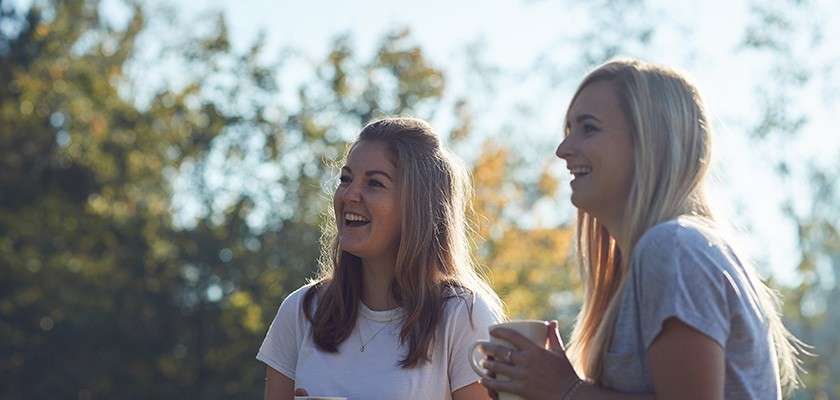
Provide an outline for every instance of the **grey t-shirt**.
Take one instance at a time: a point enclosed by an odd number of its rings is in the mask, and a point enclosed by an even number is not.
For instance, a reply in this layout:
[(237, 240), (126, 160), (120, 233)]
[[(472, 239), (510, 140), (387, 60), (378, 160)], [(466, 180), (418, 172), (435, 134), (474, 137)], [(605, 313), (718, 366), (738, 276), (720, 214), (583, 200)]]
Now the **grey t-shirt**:
[(710, 229), (689, 217), (682, 217), (654, 226), (637, 242), (632, 257), (629, 275), (622, 292), (613, 337), (604, 362), (601, 382), (604, 387), (627, 393), (654, 393), (649, 369), (646, 363), (647, 350), (661, 331), (663, 322), (674, 317), (709, 337), (725, 350), (725, 384), (724, 391), (726, 399), (780, 399), (781, 395), (776, 355), (764, 315), (758, 305), (754, 274), (749, 273), (730, 247)]

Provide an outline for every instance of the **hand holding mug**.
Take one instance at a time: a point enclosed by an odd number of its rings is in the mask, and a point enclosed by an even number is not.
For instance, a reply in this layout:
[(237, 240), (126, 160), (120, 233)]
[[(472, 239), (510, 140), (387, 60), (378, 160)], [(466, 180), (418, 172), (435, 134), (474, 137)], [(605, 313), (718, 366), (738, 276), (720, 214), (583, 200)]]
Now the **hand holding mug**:
[[(497, 374), (498, 378), (493, 378), (479, 369), (474, 359), (470, 360), (475, 370), (482, 376), (481, 383), (490, 390), (499, 392), (501, 400), (538, 399), (554, 399), (581, 384), (580, 380), (566, 356), (557, 326), (557, 320), (550, 323), (538, 321), (541, 325), (534, 324), (535, 321), (518, 321), (527, 323), (529, 329), (502, 324), (490, 326), (491, 342), (477, 342), (473, 348), (480, 348), (483, 353), (494, 360), (485, 359), (480, 363), (488, 372)], [(541, 328), (541, 338), (534, 330), (537, 326)]]

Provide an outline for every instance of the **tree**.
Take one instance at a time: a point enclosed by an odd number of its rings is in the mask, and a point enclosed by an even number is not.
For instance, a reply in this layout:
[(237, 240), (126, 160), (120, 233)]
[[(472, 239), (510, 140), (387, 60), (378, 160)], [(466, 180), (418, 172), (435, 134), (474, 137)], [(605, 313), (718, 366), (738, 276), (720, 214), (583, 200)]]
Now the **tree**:
[[(548, 227), (529, 227), (521, 225), (516, 217), (505, 213), (511, 209), (528, 209), (539, 200), (553, 196), (557, 188), (554, 178), (544, 172), (539, 182), (532, 183), (514, 179), (513, 173), (524, 160), (516, 158), (510, 149), (489, 139), (484, 145), (472, 171), (476, 193), (475, 207), (479, 222), (477, 232), (480, 241), (479, 252), (481, 263), (489, 268), (489, 277), (494, 287), (506, 304), (508, 311), (513, 318), (560, 319), (564, 328), (571, 328), (578, 304), (580, 281), (570, 256), (572, 248), (572, 230), (570, 226)], [(525, 193), (530, 185), (539, 189), (529, 196)]]
[[(0, 4), (0, 23), (0, 50), (0, 99), (0, 370), (4, 375), (0, 396), (14, 398), (80, 397), (197, 398), (259, 397), (262, 390), (262, 368), (253, 357), (281, 300), (313, 275), (323, 217), (337, 172), (332, 165), (361, 126), (379, 116), (399, 114), (431, 119), (443, 108), (447, 78), (403, 29), (386, 34), (371, 58), (358, 55), (349, 34), (336, 38), (327, 57), (307, 65), (313, 77), (286, 89), (277, 83), (293, 53), (275, 64), (265, 63), (262, 39), (242, 51), (230, 44), (225, 19), (220, 16), (186, 27), (174, 21), (170, 30), (152, 33), (167, 43), (147, 60), (139, 56), (156, 14), (134, 4), (127, 24), (118, 27), (100, 14), (98, 1), (73, 0), (38, 3), (23, 16)], [(558, 318), (570, 328), (580, 294), (570, 258), (572, 235), (570, 225), (528, 224), (520, 218), (538, 203), (552, 200), (558, 189), (547, 165), (537, 175), (521, 173), (530, 162), (512, 144), (482, 136), (468, 111), (478, 95), (464, 94), (453, 110), (457, 126), (445, 130), (444, 140), (457, 152), (470, 155), (473, 143), (481, 143), (481, 152), (471, 165), (476, 190), (477, 244), (479, 259), (513, 317)], [(183, 72), (171, 84), (155, 66), (170, 60)], [(290, 105), (275, 100), (288, 93), (296, 98)]]
[[(98, 14), (98, 2), (63, 1), (34, 6), (23, 16), (3, 7), (2, 25), (17, 27), (16, 31), (3, 30), (0, 39), (0, 75), (5, 83), (0, 90), (0, 151), (2, 155), (0, 226), (0, 261), (3, 269), (0, 330), (3, 380), (0, 396), (12, 398), (90, 397), (183, 397), (214, 385), (201, 385), (210, 351), (202, 352), (202, 343), (213, 343), (200, 335), (191, 335), (195, 321), (213, 313), (195, 305), (208, 294), (195, 290), (190, 253), (181, 246), (189, 235), (172, 224), (169, 174), (186, 164), (208, 156), (214, 141), (235, 124), (257, 124), (261, 120), (225, 112), (219, 103), (202, 97), (197, 84), (159, 91), (144, 108), (120, 93), (131, 78), (124, 73), (147, 21), (145, 12), (137, 5), (126, 27), (113, 27)], [(211, 37), (194, 45), (205, 64), (228, 51), (222, 39)], [(227, 390), (237, 375), (216, 383)], [(251, 376), (249, 384), (258, 377), (256, 370), (238, 373)], [(215, 326), (220, 321), (205, 319), (206, 326)], [(251, 70), (244, 57), (242, 71)], [(251, 83), (252, 75), (240, 82)], [(218, 255), (219, 249), (205, 249)]]
[[(798, 153), (795, 146), (789, 146), (787, 154), (771, 153), (781, 185), (799, 186), (797, 182), (806, 182), (804, 191), (789, 191), (782, 209), (796, 228), (800, 257), (797, 267), (799, 281), (789, 285), (779, 285), (785, 300), (783, 312), (786, 323), (798, 337), (811, 346), (812, 355), (803, 355), (805, 387), (796, 393), (795, 398), (812, 399), (840, 398), (840, 387), (836, 383), (839, 370), (840, 341), (834, 331), (840, 322), (840, 314), (829, 305), (840, 300), (840, 286), (837, 279), (840, 273), (840, 248), (838, 196), (838, 168), (836, 157), (825, 157), (822, 161), (817, 153), (809, 156), (799, 155), (793, 159), (789, 155)], [(802, 98), (823, 95), (818, 104), (830, 113), (836, 103), (836, 98), (829, 94), (837, 82), (834, 72), (837, 62), (826, 34), (830, 18), (838, 11), (826, 9), (819, 2), (787, 1), (778, 3), (751, 2), (751, 22), (745, 31), (740, 52), (765, 61), (757, 72), (767, 77), (755, 87), (756, 96), (759, 100), (759, 117), (752, 126), (751, 132), (757, 145), (776, 148), (783, 143), (804, 143), (822, 138), (812, 136), (823, 128), (813, 126), (812, 117), (820, 110), (797, 107)], [(826, 154), (838, 154), (840, 149), (822, 146)]]
[[(420, 112), (436, 109), (445, 80), (404, 31), (386, 35), (371, 61), (354, 55), (349, 36), (337, 39), (327, 59), (315, 66), (316, 78), (297, 87), (298, 105), (288, 109), (270, 101), (278, 95), (275, 66), (260, 64), (261, 42), (240, 53), (229, 44), (224, 18), (210, 20), (211, 34), (189, 37), (160, 53), (160, 60), (177, 54), (179, 64), (193, 72), (185, 83), (156, 85), (126, 71), (142, 60), (134, 58), (149, 17), (137, 4), (126, 27), (115, 27), (99, 14), (97, 1), (49, 1), (21, 15), (1, 6), (3, 26), (17, 26), (16, 31), (0, 30), (0, 74), (8, 84), (0, 88), (0, 139), (2, 196), (0, 200), (0, 290), (0, 351), (4, 378), (0, 396), (14, 398), (80, 397), (199, 398), (257, 397), (261, 393), (262, 369), (253, 357), (280, 301), (312, 274), (318, 252), (319, 226), (334, 173), (328, 161), (343, 153), (349, 135), (374, 116)], [(195, 216), (179, 222), (179, 207), (193, 207)], [(224, 183), (257, 181), (255, 185), (230, 188)], [(173, 200), (186, 187), (192, 201)], [(280, 171), (266, 179), (260, 175), (266, 168)], [(151, 91), (149, 99), (141, 102), (140, 88)]]

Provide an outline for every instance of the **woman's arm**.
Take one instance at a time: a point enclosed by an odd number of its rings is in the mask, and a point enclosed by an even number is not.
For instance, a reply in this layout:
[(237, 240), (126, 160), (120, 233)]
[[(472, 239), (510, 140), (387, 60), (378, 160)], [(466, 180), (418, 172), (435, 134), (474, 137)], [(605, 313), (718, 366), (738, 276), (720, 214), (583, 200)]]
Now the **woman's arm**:
[(475, 382), (459, 389), (453, 392), (452, 395), (453, 400), (489, 400), (490, 396), (486, 388), (479, 383), (480, 382)]
[(295, 397), (295, 392), (294, 388), (295, 382), (283, 374), (268, 366), (266, 366), (265, 400), (291, 400)]
[(295, 367), (303, 338), (302, 333), (305, 329), (306, 320), (302, 308), (303, 299), (308, 290), (312, 290), (309, 285), (305, 285), (285, 298), (281, 304), (258, 351), (257, 359), (266, 365), (265, 386), (264, 398), (268, 400), (292, 400), (295, 394), (294, 385)]
[[(647, 360), (651, 371), (656, 400), (683, 399), (687, 400), (698, 399), (722, 400), (724, 396), (724, 352), (716, 342), (675, 318), (670, 318), (663, 324), (663, 328), (647, 352)], [(633, 396), (610, 391), (589, 384), (585, 384), (566, 400), (608, 400), (653, 399), (653, 396)]]
[(663, 329), (648, 349), (647, 359), (656, 393), (658, 399), (701, 399), (720, 400), (724, 399), (725, 359), (724, 351), (718, 343), (676, 318), (669, 318), (663, 324)]
[(467, 297), (459, 297), (447, 301), (445, 330), (449, 338), (440, 342), (447, 343), (450, 347), (444, 350), (449, 353), (446, 377), (439, 377), (444, 381), (448, 380), (451, 388), (458, 388), (451, 393), (453, 400), (491, 400), (490, 392), (478, 382), (479, 377), (473, 369), (470, 362), (472, 346), (476, 340), (486, 339), (489, 326), (501, 322), (503, 318), (494, 312), (490, 302), (481, 296), (476, 295), (471, 299)]
[[(494, 331), (494, 335), (508, 340), (520, 348), (511, 357), (517, 365), (511, 365), (499, 362), (488, 362), (487, 369), (513, 377), (513, 381), (481, 380), (490, 389), (515, 393), (529, 399), (596, 400), (641, 400), (700, 399), (723, 400), (725, 368), (723, 349), (713, 340), (675, 318), (670, 318), (664, 323), (661, 331), (648, 350), (647, 361), (651, 371), (655, 395), (631, 395), (612, 391), (584, 382), (563, 399), (570, 387), (570, 377), (573, 373), (558, 341), (559, 337), (554, 332), (552, 350), (539, 348), (513, 331), (499, 329)], [(497, 358), (504, 350), (491, 349), (490, 353)], [(573, 382), (578, 377), (572, 376)]]

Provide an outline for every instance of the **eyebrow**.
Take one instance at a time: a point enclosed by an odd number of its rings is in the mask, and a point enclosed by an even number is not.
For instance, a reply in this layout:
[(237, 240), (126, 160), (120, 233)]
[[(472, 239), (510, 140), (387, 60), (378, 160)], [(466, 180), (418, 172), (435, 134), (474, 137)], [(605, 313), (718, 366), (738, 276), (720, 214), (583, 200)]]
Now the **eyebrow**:
[[(377, 174), (382, 175), (392, 181), (393, 181), (393, 178), (387, 173), (383, 171), (379, 170), (369, 170), (371, 171), (366, 171), (365, 175), (369, 177)], [(346, 170), (347, 172), (352, 173), (352, 171), (348, 166), (344, 166), (341, 170)]]
[(593, 115), (589, 114), (581, 114), (576, 117), (575, 120), (578, 124), (586, 120), (590, 119), (594, 120), (598, 122), (602, 121)]

